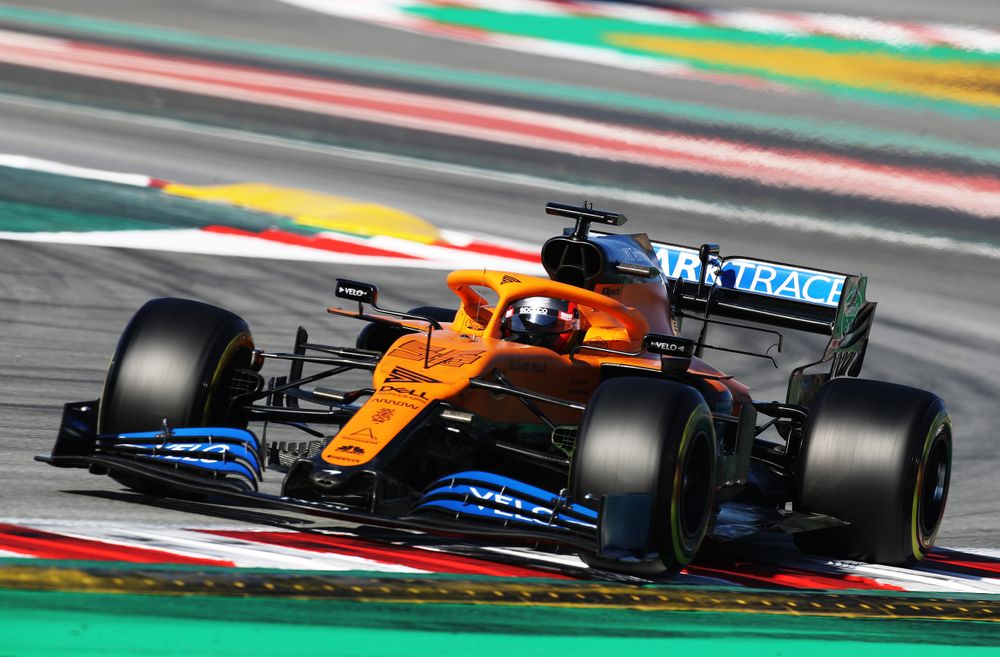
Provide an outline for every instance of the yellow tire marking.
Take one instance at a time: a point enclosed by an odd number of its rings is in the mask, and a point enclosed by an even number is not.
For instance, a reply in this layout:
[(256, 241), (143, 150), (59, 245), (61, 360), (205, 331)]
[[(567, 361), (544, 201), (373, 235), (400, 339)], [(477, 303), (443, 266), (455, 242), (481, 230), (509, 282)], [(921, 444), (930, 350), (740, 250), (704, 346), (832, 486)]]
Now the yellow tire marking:
[[(937, 436), (942, 430), (951, 431), (951, 420), (947, 410), (940, 412), (933, 421), (926, 437), (922, 451), (921, 460), (916, 479), (911, 510), (911, 524), (910, 529), (911, 547), (913, 555), (917, 560), (922, 559), (926, 556), (925, 551), (929, 551), (930, 547), (934, 544), (939, 526), (935, 530), (928, 538), (926, 550), (920, 539), (920, 530), (918, 514), (923, 481), (926, 476), (927, 461), (932, 443)], [(949, 446), (949, 468), (951, 461), (951, 454)]]

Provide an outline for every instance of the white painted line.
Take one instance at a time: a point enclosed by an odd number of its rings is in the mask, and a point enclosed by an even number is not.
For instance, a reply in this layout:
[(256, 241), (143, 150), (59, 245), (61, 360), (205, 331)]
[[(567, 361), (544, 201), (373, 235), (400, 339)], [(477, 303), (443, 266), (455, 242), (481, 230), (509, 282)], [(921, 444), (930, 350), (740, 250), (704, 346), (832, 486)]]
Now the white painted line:
[(69, 52), (72, 48), (69, 41), (52, 37), (35, 35), (5, 30), (0, 30), (0, 42), (11, 45), (16, 45), (26, 47), (40, 47), (57, 48)]
[(34, 559), (37, 558), (33, 555), (29, 555), (16, 552), (12, 552), (0, 549), (0, 558), (15, 558)]
[(149, 187), (152, 180), (150, 177), (142, 175), (108, 171), (74, 166), (48, 160), (13, 154), (0, 154), (0, 166), (37, 171), (47, 173), (115, 183), (132, 186)]
[[(474, 250), (469, 251), (410, 241), (390, 236), (381, 235), (368, 238), (356, 237), (339, 233), (328, 233), (331, 238), (390, 251), (402, 253), (436, 263), (447, 268), (468, 268), (502, 270), (512, 267), (524, 274), (545, 275), (543, 267), (539, 264), (522, 260), (480, 253)], [(467, 246), (473, 242), (474, 236), (449, 233), (449, 237), (456, 238)], [(527, 250), (531, 247), (520, 243), (517, 248)], [(500, 245), (498, 240), (482, 238), (486, 241)], [(530, 250), (532, 256), (537, 257), (538, 249)]]
[[(38, 520), (18, 518), (1, 521), (57, 534), (129, 547), (151, 549), (187, 557), (231, 562), (242, 568), (267, 568), (328, 571), (332, 572), (350, 570), (420, 574), (431, 571), (336, 552), (335, 545), (324, 551), (301, 550), (293, 547), (253, 541), (253, 530), (238, 539), (207, 532), (168, 524), (163, 526), (114, 524), (99, 527), (90, 522), (70, 520)], [(921, 563), (911, 568), (875, 565), (851, 561), (832, 561), (807, 556), (794, 550), (780, 549), (762, 554), (758, 548), (746, 556), (751, 561), (764, 561), (779, 569), (785, 567), (817, 575), (846, 576), (854, 575), (913, 592), (942, 593), (961, 593), (993, 595), (1000, 593), (1000, 577), (978, 577), (937, 570), (933, 564)], [(518, 558), (526, 566), (547, 564), (575, 568), (587, 568), (575, 555), (559, 555), (512, 547), (489, 547), (474, 549), (466, 546), (453, 550), (438, 546), (421, 546), (414, 543), (413, 548), (446, 554), (487, 557), (492, 554)], [(723, 576), (715, 577), (684, 573), (674, 578), (673, 583), (680, 585), (734, 585)], [(967, 549), (954, 556), (960, 561), (962, 552), (1000, 557), (1000, 549)], [(0, 556), (35, 558), (30, 556), (0, 551)], [(334, 536), (356, 537), (351, 531), (335, 531)], [(241, 525), (236, 530), (247, 533), (247, 526)]]
[[(977, 50), (990, 53), (1000, 52), (1000, 31), (991, 28), (942, 23), (918, 23), (825, 13), (731, 9), (705, 9), (700, 13), (672, 7), (640, 7), (611, 2), (569, 3), (551, 0), (455, 0), (448, 4), (509, 13), (526, 13), (544, 16), (597, 16), (657, 25), (688, 26), (721, 26), (774, 34), (795, 35), (826, 34), (847, 39), (857, 39), (892, 45), (916, 45), (927, 46), (942, 44), (965, 50)], [(434, 2), (411, 0), (365, 0), (361, 2), (345, 2), (341, 0), (280, 0), (288, 4), (331, 15), (386, 24), (406, 29), (416, 26), (415, 15), (406, 11), (405, 7), (434, 6)]]
[[(0, 232), (0, 240), (93, 246), (160, 251), (191, 254), (332, 263), (356, 266), (373, 266), (436, 270), (447, 270), (467, 268), (478, 269), (487, 268), (536, 275), (544, 273), (540, 266), (521, 260), (509, 259), (464, 252), (457, 255), (451, 253), (433, 260), (352, 254), (281, 243), (254, 236), (232, 235), (194, 229), (167, 229), (163, 230), (138, 230), (71, 232)], [(414, 243), (406, 242), (409, 248)]]
[(858, 194), (884, 200), (950, 208), (985, 217), (1000, 216), (1000, 187), (984, 178), (977, 186), (944, 171), (928, 171), (871, 164), (846, 157), (744, 144), (583, 120), (574, 117), (366, 87), (297, 76), (282, 76), (237, 67), (190, 63), (144, 55), (84, 50), (58, 57), (44, 48), (25, 52), (0, 48), (0, 59), (13, 63), (242, 101), (269, 104), (278, 107), (510, 145), (560, 152), (582, 157), (637, 164), (759, 182), (765, 185), (819, 190), (841, 194)]
[[(946, 553), (954, 551), (954, 552), (978, 555), (1000, 560), (1000, 548), (985, 548), (977, 547), (975, 548), (944, 548)], [(998, 574), (998, 578), (1000, 578), (1000, 574)]]
[(79, 107), (57, 102), (0, 95), (0, 101), (25, 107), (35, 107), (77, 116), (99, 117), (169, 131), (266, 146), (292, 151), (326, 155), (356, 161), (469, 179), (481, 182), (495, 183), (611, 202), (619, 202), (716, 218), (727, 222), (766, 226), (851, 239), (871, 240), (890, 245), (964, 254), (1000, 260), (1000, 247), (981, 242), (964, 241), (942, 236), (930, 236), (883, 228), (855, 222), (835, 220), (811, 215), (759, 211), (700, 200), (611, 187), (580, 185), (557, 180), (390, 154), (352, 149), (242, 131), (187, 123), (171, 119), (135, 115), (124, 112)]
[[(245, 244), (246, 236), (207, 234), (199, 230), (178, 229), (157, 231), (81, 231), (14, 233), (0, 233), (0, 239), (140, 248), (183, 252), (285, 259), (305, 259), (302, 248), (311, 253), (332, 253), (326, 250), (264, 241), (248, 249)], [(449, 269), (470, 267), (509, 270), (539, 275), (545, 274), (541, 265), (521, 260), (434, 245), (429, 245), (387, 236), (359, 237), (341, 233), (329, 233), (329, 237), (336, 240), (408, 255), (432, 262), (434, 268)], [(146, 176), (79, 167), (58, 162), (12, 154), (0, 154), (0, 166), (128, 185), (148, 186), (150, 178)], [(443, 239), (456, 247), (467, 247), (479, 239), (526, 252), (526, 258), (534, 258), (534, 252), (530, 245), (492, 239), (446, 230)], [(373, 258), (366, 256), (341, 254), (319, 258), (325, 262), (369, 263)], [(413, 259), (386, 258), (384, 264), (408, 265)]]
[[(331, 571), (363, 571), (419, 574), (426, 571), (396, 564), (391, 564), (356, 556), (336, 553), (332, 548), (330, 552), (317, 552), (267, 544), (204, 533), (196, 530), (154, 526), (115, 526), (95, 527), (93, 523), (37, 522), (21, 519), (13, 524), (66, 536), (99, 541), (120, 546), (161, 551), (184, 557), (233, 562), (236, 567)], [(247, 531), (245, 525), (239, 531)]]
[[(678, 61), (672, 61), (659, 57), (632, 54), (606, 48), (497, 33), (483, 32), (471, 36), (466, 32), (439, 23), (408, 16), (392, 20), (388, 26), (398, 29), (435, 36), (474, 42), (481, 45), (554, 58), (571, 60), (670, 77), (691, 78), (705, 81), (716, 80), (737, 83), (747, 80), (747, 76), (707, 72)], [(798, 93), (786, 85), (755, 81), (754, 86), (786, 90), (790, 93)]]
[(348, 570), (405, 573), (423, 573), (427, 571), (395, 564), (389, 564), (361, 557), (336, 553), (333, 548), (328, 552), (318, 552), (285, 547), (188, 530), (164, 530), (153, 527), (142, 531), (125, 528), (102, 529), (98, 529), (81, 536), (117, 544), (161, 550), (192, 557), (231, 561), (238, 567), (341, 571)]
[(937, 592), (942, 591), (995, 594), (1000, 594), (1000, 579), (977, 577), (937, 570), (924, 569), (924, 565), (909, 569), (858, 563), (851, 570), (857, 574), (874, 578), (880, 581), (897, 585), (909, 591)]

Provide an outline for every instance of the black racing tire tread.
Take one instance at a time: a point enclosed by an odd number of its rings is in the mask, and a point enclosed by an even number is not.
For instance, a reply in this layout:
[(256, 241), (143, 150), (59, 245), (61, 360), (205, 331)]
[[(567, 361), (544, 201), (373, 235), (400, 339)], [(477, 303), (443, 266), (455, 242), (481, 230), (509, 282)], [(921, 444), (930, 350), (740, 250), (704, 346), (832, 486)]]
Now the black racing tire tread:
[(795, 474), (795, 510), (832, 515), (850, 524), (846, 526), (794, 534), (795, 544), (804, 551), (830, 557), (886, 564), (901, 564), (924, 557), (933, 546), (946, 503), (951, 469), (951, 425), (946, 404), (931, 392), (893, 383), (840, 377), (829, 382), (819, 391), (807, 422)]
[(149, 301), (136, 312), (124, 330), (110, 365), (101, 400), (98, 427), (99, 433), (116, 433), (159, 429), (164, 418), (171, 427), (205, 426), (218, 423), (233, 426), (239, 425), (226, 416), (227, 402), (219, 392), (226, 373), (235, 368), (249, 366), (254, 343), (247, 323), (232, 312), (197, 301), (174, 298), (157, 298)]
[[(610, 560), (591, 553), (580, 553), (581, 558), (591, 566), (641, 576), (671, 574), (693, 560), (707, 531), (712, 514), (715, 483), (715, 437), (711, 414), (703, 397), (692, 387), (675, 382), (645, 378), (623, 377), (603, 381), (592, 397), (582, 420), (571, 467), (570, 488), (573, 499), (583, 501), (588, 493), (593, 501), (601, 495), (623, 493), (652, 493), (651, 534), (652, 544), (660, 559), (648, 562)], [(690, 489), (682, 487), (675, 477), (683, 477), (685, 469), (691, 471)], [(678, 459), (684, 465), (677, 469)], [(677, 499), (675, 490), (682, 491)]]

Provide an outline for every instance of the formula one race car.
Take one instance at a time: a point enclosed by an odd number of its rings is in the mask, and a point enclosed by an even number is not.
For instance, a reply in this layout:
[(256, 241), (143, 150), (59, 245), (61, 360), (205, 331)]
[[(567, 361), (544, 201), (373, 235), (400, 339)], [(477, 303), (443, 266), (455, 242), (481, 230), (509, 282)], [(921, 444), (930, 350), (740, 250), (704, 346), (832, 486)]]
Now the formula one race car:
[[(142, 492), (183, 498), (206, 496), (360, 522), (501, 541), (569, 547), (592, 566), (641, 576), (675, 571), (693, 559), (706, 536), (725, 539), (763, 530), (785, 530), (805, 552), (894, 564), (921, 558), (931, 549), (944, 511), (951, 467), (951, 422), (943, 401), (927, 391), (859, 378), (876, 304), (865, 300), (866, 278), (742, 257), (720, 257), (718, 245), (691, 248), (650, 240), (647, 236), (591, 232), (591, 223), (622, 226), (623, 215), (552, 203), (545, 210), (576, 223), (544, 244), (541, 259), (549, 279), (497, 271), (455, 271), (446, 278), (459, 308), (423, 307), (404, 312), (379, 308), (376, 286), (339, 278), (335, 295), (352, 303), (327, 312), (365, 322), (353, 348), (314, 343), (300, 327), (290, 354), (256, 350), (246, 322), (230, 312), (197, 301), (156, 298), (137, 311), (120, 338), (99, 400), (67, 404), (52, 456), (37, 457), (57, 467), (87, 467)], [(719, 324), (773, 336), (780, 352), (782, 328), (827, 335), (830, 341), (820, 358), (791, 372), (785, 402), (752, 400), (748, 388), (702, 360), (704, 349), (770, 357), (768, 353), (708, 344), (708, 328)], [(372, 372), (371, 383), (354, 390), (317, 385), (358, 370)], [(286, 471), (280, 496), (257, 491), (264, 466)], [(266, 441), (268, 425), (294, 426), (307, 437), (300, 442)], [(260, 373), (264, 361), (290, 361), (290, 374), (265, 381)], [(681, 324), (696, 321), (697, 338), (682, 337)], [(263, 423), (261, 438), (246, 429), (249, 423)]]

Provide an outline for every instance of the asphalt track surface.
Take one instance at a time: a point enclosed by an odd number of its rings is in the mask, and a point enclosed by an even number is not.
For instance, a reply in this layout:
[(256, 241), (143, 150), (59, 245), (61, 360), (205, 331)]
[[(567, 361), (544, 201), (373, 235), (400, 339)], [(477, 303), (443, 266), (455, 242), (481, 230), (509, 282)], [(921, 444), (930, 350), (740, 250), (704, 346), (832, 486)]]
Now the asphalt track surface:
[[(150, 296), (192, 296), (230, 309), (247, 318), (261, 346), (284, 350), (300, 323), (325, 342), (353, 342), (355, 327), (322, 312), (332, 300), (332, 279), (341, 274), (379, 284), (386, 306), (449, 304), (441, 273), (251, 260), (0, 241), (0, 400), (0, 434), (8, 447), (0, 490), (6, 518), (83, 519), (100, 521), (193, 522), (191, 514), (107, 499), (99, 493), (113, 489), (105, 479), (49, 468), (30, 460), (50, 447), (63, 401), (97, 397), (107, 360), (129, 315)], [(623, 199), (612, 204), (631, 218), (629, 228), (680, 243), (720, 242), (724, 250), (870, 275), (869, 297), (880, 302), (865, 375), (936, 390), (951, 406), (956, 435), (952, 490), (939, 544), (958, 547), (1000, 546), (998, 455), (993, 418), (1000, 393), (1000, 311), (997, 304), (998, 259), (950, 249), (931, 249), (732, 221), (708, 214), (678, 213)], [(378, 157), (183, 124), (99, 114), (85, 109), (8, 96), (0, 98), (0, 151), (138, 173), (191, 183), (261, 180), (343, 194), (413, 210), (439, 226), (486, 232), (538, 243), (562, 228), (540, 212), (547, 200), (580, 201), (538, 183), (388, 157)], [(422, 38), (323, 17), (263, 0), (212, 3), (91, 1), (85, 4), (44, 0), (21, 4), (203, 32), (431, 63), (455, 62), (487, 71), (520, 71), (530, 62), (534, 76), (622, 90), (638, 90), (651, 83), (648, 76), (547, 59), (542, 66), (526, 56)], [(851, 118), (876, 127), (917, 126), (928, 117), (805, 97), (795, 110), (824, 119)], [(772, 95), (675, 80), (669, 92), (687, 100), (778, 111), (783, 100)], [(911, 4), (880, 5), (880, 15), (974, 22), (993, 25), (991, 3), (969, 2), (948, 5), (953, 15), (941, 16), (932, 8), (912, 9)], [(758, 399), (782, 396), (782, 378), (758, 363), (724, 362), (753, 386)], [(994, 123), (941, 120), (926, 128), (941, 137), (998, 141)], [(791, 343), (783, 360), (787, 364), (804, 362), (819, 345)], [(807, 197), (791, 201), (797, 210), (811, 202)], [(829, 200), (819, 195), (811, 201), (819, 209)], [(917, 210), (900, 206), (891, 210), (901, 215)], [(588, 197), (600, 206), (610, 205), (597, 195)], [(728, 183), (716, 181), (721, 194)]]

